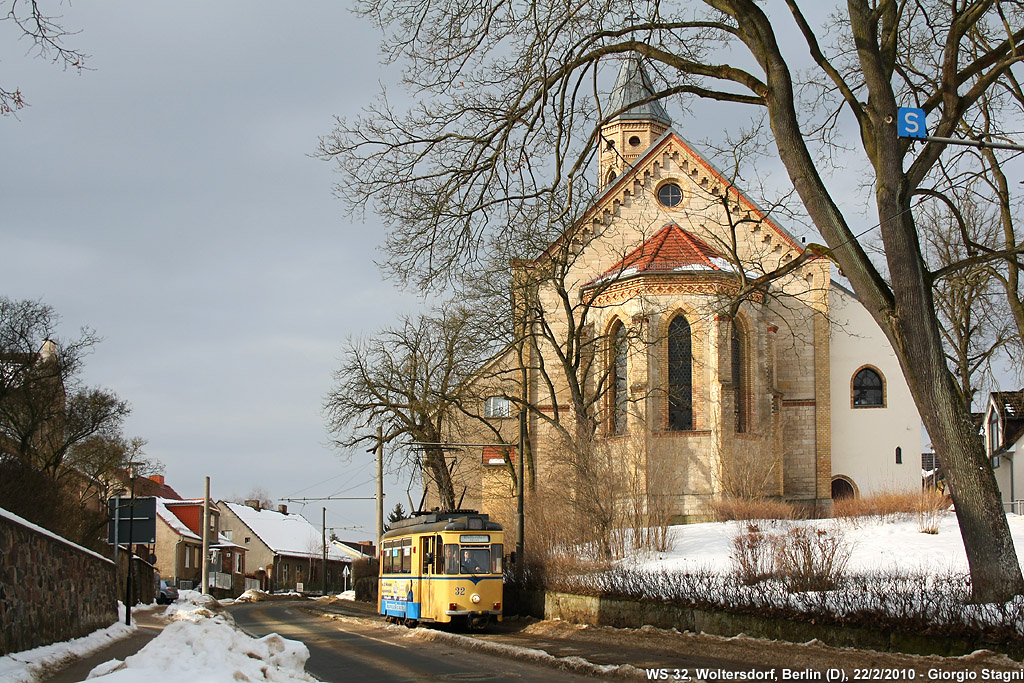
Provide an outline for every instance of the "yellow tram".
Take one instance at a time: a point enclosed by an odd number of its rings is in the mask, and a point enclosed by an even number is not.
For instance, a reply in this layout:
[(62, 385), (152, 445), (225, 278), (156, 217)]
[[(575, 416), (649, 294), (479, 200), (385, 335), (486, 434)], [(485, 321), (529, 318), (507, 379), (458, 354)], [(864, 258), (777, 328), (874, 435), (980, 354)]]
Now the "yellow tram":
[(488, 519), (488, 515), (468, 509), (449, 512), (417, 513), (414, 517), (396, 522), (381, 539), (379, 586), (379, 613), (391, 620), (413, 625), (419, 623), (447, 623), (464, 620), (469, 628), (484, 628), (492, 616), (501, 621), (503, 592), (503, 534), (501, 525)]

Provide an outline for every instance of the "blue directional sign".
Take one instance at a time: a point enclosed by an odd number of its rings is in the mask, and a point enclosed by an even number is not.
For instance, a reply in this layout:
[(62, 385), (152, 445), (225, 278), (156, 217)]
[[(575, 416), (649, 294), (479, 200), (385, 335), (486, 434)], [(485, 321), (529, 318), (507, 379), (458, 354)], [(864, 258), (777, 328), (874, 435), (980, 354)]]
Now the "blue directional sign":
[(926, 127), (926, 115), (924, 110), (920, 108), (902, 107), (898, 108), (897, 125), (898, 137), (915, 138), (923, 138), (927, 136)]

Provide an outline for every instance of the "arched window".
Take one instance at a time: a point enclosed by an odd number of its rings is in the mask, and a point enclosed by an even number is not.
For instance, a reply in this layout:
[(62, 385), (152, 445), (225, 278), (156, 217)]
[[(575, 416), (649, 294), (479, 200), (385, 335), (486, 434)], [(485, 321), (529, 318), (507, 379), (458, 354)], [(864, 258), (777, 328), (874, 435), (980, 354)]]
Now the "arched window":
[(852, 401), (854, 407), (884, 407), (884, 388), (882, 376), (874, 368), (864, 367), (857, 372), (853, 380), (853, 390)]
[(670, 430), (693, 430), (692, 371), (691, 327), (683, 314), (673, 319), (669, 325), (668, 336), (668, 426)]
[(743, 433), (747, 431), (748, 423), (748, 407), (745, 399), (744, 384), (746, 378), (743, 371), (743, 343), (742, 332), (736, 322), (732, 323), (731, 345), (731, 373), (734, 396), (735, 424), (736, 433)]
[(613, 433), (617, 435), (626, 433), (627, 413), (627, 356), (628, 346), (626, 336), (626, 329), (622, 322), (617, 322), (612, 332), (613, 348), (612, 388), (613, 392)]

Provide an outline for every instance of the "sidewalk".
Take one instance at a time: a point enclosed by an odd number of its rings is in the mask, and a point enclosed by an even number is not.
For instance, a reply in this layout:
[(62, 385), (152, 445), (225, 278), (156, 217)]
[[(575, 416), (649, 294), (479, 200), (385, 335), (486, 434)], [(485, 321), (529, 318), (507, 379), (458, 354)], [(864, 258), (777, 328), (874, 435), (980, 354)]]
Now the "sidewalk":
[(61, 669), (53, 671), (40, 679), (40, 683), (78, 683), (83, 682), (94, 667), (113, 659), (122, 660), (136, 653), (157, 636), (166, 624), (159, 616), (165, 608), (155, 606), (151, 608), (138, 609), (132, 613), (134, 621), (139, 629), (131, 635), (89, 655), (75, 659)]

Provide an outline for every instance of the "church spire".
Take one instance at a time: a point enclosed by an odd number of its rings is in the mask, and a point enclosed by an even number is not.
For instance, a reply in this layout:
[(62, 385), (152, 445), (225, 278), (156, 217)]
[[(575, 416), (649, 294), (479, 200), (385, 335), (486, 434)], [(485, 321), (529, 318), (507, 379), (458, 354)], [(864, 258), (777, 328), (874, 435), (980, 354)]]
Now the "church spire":
[(630, 53), (622, 64), (605, 108), (607, 112), (619, 112), (602, 126), (599, 171), (599, 186), (604, 189), (658, 139), (673, 124), (661, 101), (641, 102), (654, 94), (653, 85), (642, 64), (640, 54)]
[(657, 100), (629, 107), (630, 104), (637, 103), (654, 95), (653, 87), (637, 53), (632, 53), (625, 60), (620, 69), (608, 101), (608, 111), (614, 111), (629, 108), (611, 120), (649, 120), (659, 122), (671, 127), (672, 121), (662, 104)]

